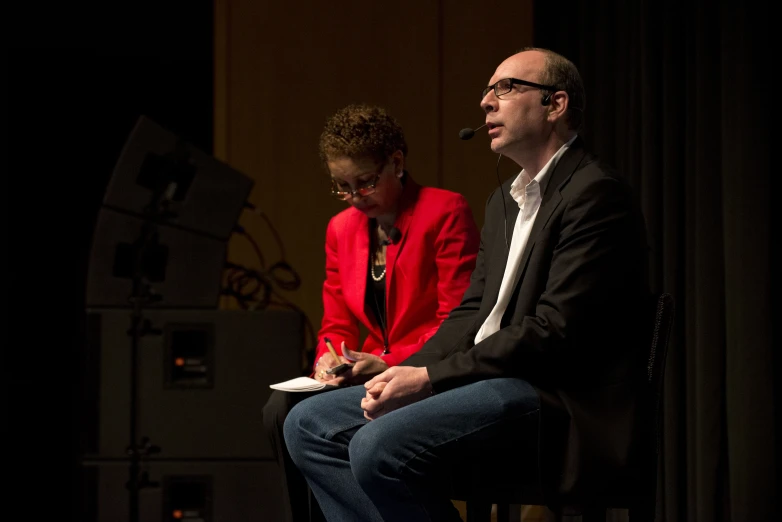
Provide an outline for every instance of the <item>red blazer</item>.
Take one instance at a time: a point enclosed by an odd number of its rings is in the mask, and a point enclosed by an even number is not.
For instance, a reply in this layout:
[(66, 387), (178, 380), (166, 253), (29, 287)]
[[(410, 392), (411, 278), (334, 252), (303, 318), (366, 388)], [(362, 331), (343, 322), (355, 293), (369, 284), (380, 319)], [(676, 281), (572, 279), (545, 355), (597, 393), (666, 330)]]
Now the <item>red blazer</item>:
[(328, 351), (322, 339), (328, 336), (340, 355), (342, 340), (354, 351), (359, 345), (359, 323), (369, 330), (361, 351), (381, 356), (389, 366), (396, 365), (417, 351), (436, 331), (441, 323), (460, 302), (469, 284), (476, 260), (479, 243), (479, 234), (466, 199), (459, 193), (417, 185), (408, 175), (395, 225), (402, 237), (395, 243), (387, 246), (385, 279), (389, 354), (382, 355), (384, 342), (381, 328), (370, 309), (365, 307), (369, 258), (369, 217), (352, 207), (334, 216), (329, 222), (326, 238), (326, 279), (323, 286), (324, 315), (318, 337), (316, 360)]

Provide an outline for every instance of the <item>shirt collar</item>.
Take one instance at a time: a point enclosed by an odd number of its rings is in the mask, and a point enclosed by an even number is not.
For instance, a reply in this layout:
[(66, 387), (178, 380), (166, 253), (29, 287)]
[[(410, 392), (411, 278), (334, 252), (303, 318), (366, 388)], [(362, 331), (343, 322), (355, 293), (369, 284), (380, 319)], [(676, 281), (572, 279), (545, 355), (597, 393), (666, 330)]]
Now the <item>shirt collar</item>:
[(523, 169), (512, 183), (510, 189), (510, 196), (521, 206), (525, 200), (526, 191), (529, 185), (533, 182), (540, 187), (540, 194), (545, 188), (545, 183), (549, 178), (548, 174), (553, 170), (559, 160), (576, 138), (575, 134), (571, 139), (562, 146), (549, 160), (546, 164), (535, 177), (534, 179), (530, 179), (528, 173)]

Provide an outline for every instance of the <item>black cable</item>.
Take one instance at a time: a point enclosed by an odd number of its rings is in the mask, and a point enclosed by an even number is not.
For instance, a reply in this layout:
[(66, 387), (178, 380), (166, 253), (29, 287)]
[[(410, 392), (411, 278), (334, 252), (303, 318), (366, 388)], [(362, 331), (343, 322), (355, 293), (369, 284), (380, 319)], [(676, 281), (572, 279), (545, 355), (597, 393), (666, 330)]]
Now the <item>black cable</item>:
[[(270, 278), (272, 283), (284, 290), (291, 291), (298, 289), (301, 284), (301, 279), (297, 272), (291, 267), (284, 257), (279, 261), (273, 264), (266, 270), (265, 259), (257, 243), (249, 233), (242, 227), (238, 225), (235, 228), (236, 232), (246, 238), (251, 244), (260, 264), (262, 272)], [(280, 250), (284, 253), (284, 248)]]
[(308, 371), (313, 366), (314, 362), (315, 348), (317, 345), (317, 339), (314, 327), (308, 316), (304, 313), (302, 309), (280, 294), (272, 289), (271, 294), (275, 299), (270, 300), (271, 305), (287, 308), (299, 314), (304, 319), (305, 335), (309, 340), (309, 346), (305, 346), (305, 353), (306, 359), (302, 361), (302, 369)]
[(280, 251), (280, 259), (286, 259), (286, 255), (285, 251), (284, 246), (278, 233), (276, 229), (273, 225), (270, 220), (265, 213), (261, 212), (256, 212), (266, 223), (273, 235)]
[(296, 290), (300, 287), (301, 283), (300, 277), (292, 267), (285, 261), (279, 261), (271, 266), (268, 271), (272, 279), (277, 286), (282, 289), (288, 291)]
[(500, 191), (500, 195), (503, 203), (504, 215), (504, 232), (505, 242), (508, 252), (510, 249), (507, 233), (507, 211), (505, 199), (505, 195), (502, 190), (502, 184), (500, 179), (499, 170), (499, 166), (502, 155), (500, 154), (497, 161), (496, 168), (496, 174)]
[(251, 235), (247, 233), (245, 229), (238, 225), (235, 228), (238, 233), (249, 241), (258, 259), (260, 266), (262, 270), (266, 267), (265, 259), (257, 243)]
[(278, 232), (274, 226), (271, 221), (265, 213), (259, 210), (252, 204), (248, 202), (245, 202), (245, 208), (249, 209), (251, 213), (258, 216), (264, 220), (270, 231), (274, 237), (278, 247), (280, 251), (280, 258), (284, 260), (287, 256), (286, 255), (284, 245)]
[(226, 272), (224, 285), (221, 294), (233, 297), (242, 309), (252, 311), (276, 306), (293, 310), (304, 319), (305, 341), (309, 339), (309, 346), (305, 346), (303, 368), (306, 372), (312, 365), (310, 359), (314, 359), (314, 353), (317, 342), (316, 332), (313, 325), (303, 310), (278, 292), (275, 288), (291, 292), (301, 287), (301, 277), (285, 259), (285, 250), (279, 234), (266, 215), (256, 210), (255, 206), (245, 202), (246, 207), (262, 218), (266, 222), (274, 237), (280, 251), (281, 259), (267, 268), (265, 258), (256, 240), (240, 225), (236, 224), (233, 230), (249, 241), (260, 265), (260, 271), (230, 262), (225, 263)]
[(241, 308), (246, 310), (251, 309), (264, 309), (271, 303), (272, 286), (271, 282), (260, 272), (238, 265), (231, 263), (226, 263), (227, 272), (225, 285), (222, 290), (222, 294), (234, 297)]

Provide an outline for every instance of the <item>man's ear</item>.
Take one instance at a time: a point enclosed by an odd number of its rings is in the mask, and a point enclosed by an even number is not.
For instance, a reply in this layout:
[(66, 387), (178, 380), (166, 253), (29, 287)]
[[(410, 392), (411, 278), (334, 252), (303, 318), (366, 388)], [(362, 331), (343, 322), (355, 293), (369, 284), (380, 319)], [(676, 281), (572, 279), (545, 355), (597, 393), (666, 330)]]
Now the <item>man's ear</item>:
[(549, 100), (548, 104), (543, 104), (549, 106), (548, 113), (549, 111), (549, 119), (553, 116), (557, 119), (564, 117), (564, 115), (569, 105), (569, 95), (564, 91), (558, 91), (548, 96)]

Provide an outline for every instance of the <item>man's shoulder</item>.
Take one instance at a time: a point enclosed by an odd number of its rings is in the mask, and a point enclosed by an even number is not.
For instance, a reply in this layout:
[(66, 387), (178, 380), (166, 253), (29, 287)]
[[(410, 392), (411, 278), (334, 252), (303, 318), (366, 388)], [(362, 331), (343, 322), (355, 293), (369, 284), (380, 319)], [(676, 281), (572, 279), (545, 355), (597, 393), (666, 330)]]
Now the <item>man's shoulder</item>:
[(626, 177), (618, 169), (594, 156), (588, 154), (583, 161), (568, 180), (562, 191), (563, 195), (572, 195), (580, 193), (586, 189), (595, 185), (613, 184), (615, 183), (624, 187), (628, 186)]
[(511, 186), (518, 175), (514, 175), (509, 178), (493, 189), (488, 195), (486, 199), (486, 205), (494, 204), (502, 206), (503, 197), (507, 199), (509, 203), (515, 205), (510, 195)]

